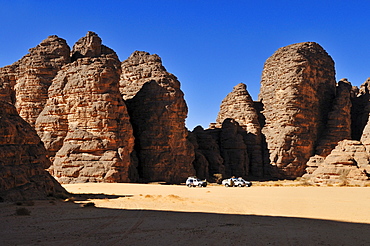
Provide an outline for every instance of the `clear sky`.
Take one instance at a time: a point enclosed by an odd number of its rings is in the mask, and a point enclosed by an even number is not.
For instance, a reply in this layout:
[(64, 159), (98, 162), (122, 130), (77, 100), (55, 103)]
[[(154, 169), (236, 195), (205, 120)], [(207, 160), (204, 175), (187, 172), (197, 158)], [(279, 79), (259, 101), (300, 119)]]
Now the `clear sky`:
[(319, 43), (332, 57), (336, 64), (337, 79), (346, 78), (354, 85), (361, 85), (370, 75), (370, 1), (294, 0), (290, 1), (284, 0), (243, 0), (107, 0), (103, 1), (89, 0), (28, 0), (0, 0), (0, 67), (11, 64), (27, 54), (29, 48), (34, 47), (50, 35), (56, 35), (67, 40), (70, 47), (89, 31), (95, 31), (102, 39), (104, 44), (116, 51), (122, 62), (136, 49), (159, 55), (166, 69), (178, 77), (189, 109), (187, 126), (191, 131), (196, 125), (201, 125), (205, 128), (216, 119), (222, 99), (240, 82), (247, 84), (249, 93), (257, 101), (260, 85), (260, 79), (264, 63), (278, 48), (298, 42), (313, 41)]

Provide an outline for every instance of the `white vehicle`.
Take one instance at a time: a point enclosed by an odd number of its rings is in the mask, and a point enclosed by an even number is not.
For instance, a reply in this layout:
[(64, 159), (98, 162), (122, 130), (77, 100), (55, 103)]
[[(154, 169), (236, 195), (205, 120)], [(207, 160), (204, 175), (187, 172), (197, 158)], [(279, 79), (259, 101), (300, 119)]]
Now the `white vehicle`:
[(198, 178), (193, 176), (194, 177), (188, 177), (188, 179), (186, 181), (186, 185), (189, 187), (197, 187), (195, 186), (202, 187), (206, 187), (207, 185), (207, 184), (206, 180), (203, 180), (203, 181)]
[(249, 181), (247, 181), (241, 178), (229, 178), (231, 179), (226, 179), (222, 181), (222, 185), (224, 185), (226, 187), (249, 187), (253, 184)]

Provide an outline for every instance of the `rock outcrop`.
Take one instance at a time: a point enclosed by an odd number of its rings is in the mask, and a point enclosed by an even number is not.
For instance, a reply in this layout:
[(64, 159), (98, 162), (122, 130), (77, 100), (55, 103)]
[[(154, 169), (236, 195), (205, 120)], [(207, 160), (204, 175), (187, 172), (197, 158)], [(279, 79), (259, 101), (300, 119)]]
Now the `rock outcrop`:
[(335, 78), (334, 63), (332, 59), (322, 47), (315, 43), (311, 42), (305, 42), (291, 45), (278, 49), (265, 63), (261, 81), (261, 90), (259, 95), (259, 99), (263, 104), (264, 109), (262, 113), (265, 118), (266, 123), (261, 131), (266, 136), (267, 147), (269, 151), (268, 156), (270, 163), (270, 175), (280, 178), (295, 178), (301, 176), (305, 171), (306, 163), (310, 156), (314, 155), (316, 142), (323, 132), (325, 128), (328, 118), (328, 114), (331, 109), (331, 103), (334, 98), (336, 86)]
[(67, 193), (45, 169), (49, 167), (52, 163), (46, 157), (46, 151), (35, 131), (30, 125), (19, 116), (15, 108), (12, 104), (2, 101), (0, 101), (0, 182), (0, 201), (12, 201), (38, 199), (45, 199), (49, 196), (55, 196), (61, 193)]
[(325, 157), (329, 155), (331, 151), (335, 148), (340, 141), (346, 139), (351, 139), (351, 106), (352, 108), (351, 97), (352, 86), (347, 79), (343, 79), (338, 82), (336, 90), (336, 96), (332, 104), (332, 109), (329, 113), (327, 123), (323, 135), (318, 139), (318, 143), (316, 149), (316, 154), (320, 155)]
[(250, 161), (248, 156), (247, 145), (245, 142), (246, 136), (246, 132), (235, 120), (231, 119), (225, 119), (222, 125), (220, 136), (220, 145), (221, 155), (224, 160), (223, 164), (225, 167), (225, 173), (226, 177), (236, 176), (239, 177), (246, 177), (249, 173), (249, 167)]
[(194, 146), (195, 152), (195, 159), (193, 163), (196, 173), (199, 178), (206, 179), (212, 181), (216, 181), (217, 178), (225, 176), (225, 168), (223, 164), (224, 161), (221, 155), (220, 149), (218, 144), (219, 134), (220, 131), (215, 132), (213, 129), (205, 130), (200, 126), (197, 126), (189, 135), (189, 139)]
[(137, 180), (136, 162), (133, 155), (134, 141), (132, 129), (126, 107), (119, 92), (120, 62), (116, 54), (110, 49), (100, 44), (101, 40), (94, 32), (89, 32), (86, 36), (80, 39), (73, 48), (72, 55), (75, 61), (63, 67), (53, 81), (49, 89), (49, 97), (44, 109), (38, 118), (36, 124), (36, 129), (45, 145), (53, 164), (48, 171), (61, 183), (90, 182), (131, 182)]
[(14, 104), (15, 105), (20, 116), (33, 126), (38, 116), (43, 109), (48, 97), (48, 89), (53, 79), (62, 66), (70, 62), (70, 49), (65, 40), (54, 35), (44, 40), (38, 45), (35, 47), (30, 49), (28, 54), (18, 61), (11, 65), (0, 69), (0, 99)]
[(319, 161), (313, 171), (308, 170), (308, 172), (303, 177), (306, 181), (321, 185), (365, 185), (366, 183), (370, 183), (370, 171), (369, 158), (370, 156), (361, 142), (354, 140), (342, 140), (326, 158)]
[(248, 148), (248, 158), (250, 161), (249, 174), (258, 177), (263, 177), (263, 160), (261, 146), (262, 148), (261, 133), (261, 127), (258, 119), (258, 115), (256, 110), (254, 106), (254, 102), (248, 92), (245, 84), (241, 83), (234, 87), (232, 92), (227, 95), (225, 99), (221, 102), (220, 110), (217, 117), (215, 127), (220, 128), (226, 119), (233, 119), (238, 123), (241, 128), (245, 130), (245, 134), (243, 134), (245, 137), (245, 143)]
[(122, 72), (120, 82), (120, 91), (126, 103), (134, 131), (134, 135), (136, 140), (135, 147), (139, 161), (139, 175), (143, 181), (152, 181), (163, 180), (169, 182), (182, 182), (190, 175), (195, 175), (195, 171), (192, 164), (194, 159), (194, 148), (187, 139), (188, 132), (185, 126), (185, 120), (187, 116), (187, 107), (183, 93), (180, 89), (180, 84), (176, 77), (165, 70), (158, 55), (150, 55), (149, 53), (136, 51), (126, 60), (122, 62)]

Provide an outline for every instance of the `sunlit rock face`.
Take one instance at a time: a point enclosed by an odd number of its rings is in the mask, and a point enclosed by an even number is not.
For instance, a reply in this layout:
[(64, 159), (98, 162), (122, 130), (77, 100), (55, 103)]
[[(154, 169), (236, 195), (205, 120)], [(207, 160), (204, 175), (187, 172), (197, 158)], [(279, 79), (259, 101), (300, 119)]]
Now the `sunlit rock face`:
[(13, 103), (16, 107), (19, 115), (33, 126), (34, 126), (36, 119), (42, 110), (48, 97), (48, 89), (53, 79), (62, 66), (70, 62), (70, 49), (65, 40), (55, 35), (53, 35), (44, 40), (38, 45), (35, 47), (30, 49), (28, 54), (18, 61), (11, 65), (0, 69), (0, 100), (1, 100)]
[(61, 193), (67, 193), (45, 169), (51, 165), (50, 161), (46, 156), (46, 151), (39, 137), (31, 126), (19, 116), (15, 108), (12, 104), (6, 102), (0, 101), (0, 182), (0, 201), (13, 201), (39, 199), (45, 199), (49, 196), (55, 196)]
[(241, 128), (245, 130), (244, 137), (244, 141), (247, 146), (248, 153), (249, 165), (247, 174), (259, 177), (263, 176), (263, 167), (261, 133), (261, 127), (258, 118), (257, 110), (254, 107), (254, 103), (249, 93), (245, 84), (241, 83), (233, 87), (233, 91), (228, 94), (222, 102), (220, 108), (216, 121), (215, 128), (221, 128), (224, 121), (229, 118), (235, 120)]
[(316, 163), (318, 165), (313, 165), (312, 159), (308, 164), (307, 172), (303, 177), (305, 181), (318, 185), (353, 185), (362, 186), (370, 184), (369, 176), (370, 172), (369, 158), (370, 156), (365, 147), (360, 141), (352, 140), (342, 140), (338, 144), (326, 158), (321, 157), (322, 159)]
[(265, 118), (265, 124), (262, 131), (266, 139), (268, 154), (268, 158), (270, 162), (270, 175), (281, 178), (294, 178), (302, 175), (305, 171), (305, 165), (311, 155), (312, 157), (315, 152), (315, 145), (318, 138), (323, 132), (327, 123), (329, 111), (332, 109), (332, 101), (335, 96), (336, 88), (334, 64), (333, 60), (321, 46), (312, 42), (305, 42), (291, 45), (278, 49), (265, 63), (261, 81), (261, 90), (259, 95), (259, 99), (262, 103), (264, 109), (262, 113)]
[(61, 183), (92, 182), (131, 182), (137, 180), (136, 162), (133, 154), (134, 138), (126, 106), (119, 93), (120, 63), (115, 52), (101, 44), (101, 40), (94, 32), (89, 32), (86, 36), (80, 39), (73, 48), (72, 52), (73, 62), (64, 66), (54, 79), (49, 89), (49, 97), (44, 109), (38, 118), (36, 124), (36, 129), (48, 151), (48, 155), (53, 162), (49, 170), (52, 175)]
[(180, 84), (176, 77), (165, 70), (158, 55), (150, 55), (149, 53), (136, 51), (126, 60), (122, 62), (122, 72), (120, 80), (120, 92), (126, 103), (133, 127), (136, 141), (135, 146), (139, 161), (139, 176), (146, 181), (152, 181), (163, 180), (169, 182), (182, 182), (190, 175), (195, 175), (195, 171), (192, 163), (194, 159), (194, 147), (187, 139), (188, 132), (185, 126), (185, 119), (187, 116), (187, 107), (183, 93), (180, 88)]

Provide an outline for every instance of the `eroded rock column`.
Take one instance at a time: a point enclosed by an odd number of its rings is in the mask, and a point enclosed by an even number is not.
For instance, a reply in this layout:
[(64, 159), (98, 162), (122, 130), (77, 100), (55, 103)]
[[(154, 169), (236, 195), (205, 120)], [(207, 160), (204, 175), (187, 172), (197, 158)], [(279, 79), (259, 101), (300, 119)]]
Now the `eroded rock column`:
[(309, 42), (291, 45), (278, 49), (265, 63), (261, 81), (261, 90), (259, 95), (259, 99), (263, 104), (264, 109), (262, 112), (266, 120), (266, 123), (262, 131), (266, 138), (271, 175), (281, 178), (294, 178), (302, 175), (305, 170), (305, 164), (309, 158), (315, 151), (315, 144), (318, 138), (322, 133), (328, 120), (328, 113), (331, 109), (336, 87), (335, 76), (334, 63), (332, 59), (322, 47), (316, 43)]
[(122, 73), (120, 81), (120, 92), (127, 105), (133, 127), (136, 140), (135, 147), (139, 160), (139, 174), (142, 179), (148, 181), (184, 182), (189, 175), (195, 175), (195, 171), (192, 164), (194, 157), (194, 147), (187, 139), (188, 132), (185, 126), (185, 120), (187, 116), (187, 107), (183, 93), (180, 88), (180, 84), (175, 76), (167, 72), (162, 65), (161, 60), (157, 55), (150, 55), (149, 53), (136, 51), (126, 60), (122, 64)]

